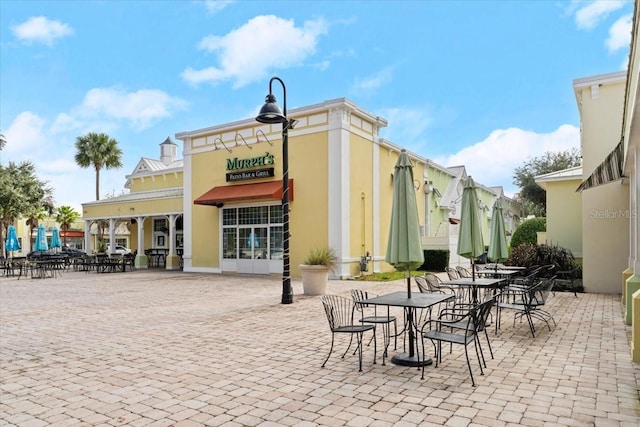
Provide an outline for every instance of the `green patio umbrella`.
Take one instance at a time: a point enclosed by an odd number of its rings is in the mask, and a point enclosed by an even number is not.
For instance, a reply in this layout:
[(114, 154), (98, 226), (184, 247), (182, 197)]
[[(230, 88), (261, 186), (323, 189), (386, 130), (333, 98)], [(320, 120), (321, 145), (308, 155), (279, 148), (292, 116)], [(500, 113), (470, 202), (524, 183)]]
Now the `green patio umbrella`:
[(398, 270), (403, 270), (407, 272), (407, 287), (408, 297), (411, 298), (410, 271), (417, 268), (424, 263), (424, 256), (422, 247), (415, 186), (411, 161), (406, 151), (402, 150), (395, 165), (393, 179), (393, 198), (389, 237), (385, 261), (392, 265)]
[(488, 258), (495, 263), (497, 269), (497, 263), (508, 258), (508, 251), (502, 205), (500, 199), (497, 199), (493, 206), (489, 241)]
[(479, 205), (477, 197), (475, 183), (470, 175), (465, 181), (461, 203), (461, 212), (457, 251), (458, 255), (470, 259), (472, 266), (472, 280), (475, 280), (475, 265), (474, 260), (484, 253), (484, 246)]

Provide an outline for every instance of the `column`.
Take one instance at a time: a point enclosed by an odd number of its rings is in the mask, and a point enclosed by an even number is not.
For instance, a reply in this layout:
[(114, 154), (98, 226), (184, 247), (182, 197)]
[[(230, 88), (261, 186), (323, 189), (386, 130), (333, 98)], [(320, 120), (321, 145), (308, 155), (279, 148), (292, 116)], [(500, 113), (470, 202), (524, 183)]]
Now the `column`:
[(166, 270), (178, 270), (180, 267), (180, 261), (179, 256), (176, 255), (175, 250), (175, 226), (176, 214), (169, 214), (169, 253), (166, 260)]

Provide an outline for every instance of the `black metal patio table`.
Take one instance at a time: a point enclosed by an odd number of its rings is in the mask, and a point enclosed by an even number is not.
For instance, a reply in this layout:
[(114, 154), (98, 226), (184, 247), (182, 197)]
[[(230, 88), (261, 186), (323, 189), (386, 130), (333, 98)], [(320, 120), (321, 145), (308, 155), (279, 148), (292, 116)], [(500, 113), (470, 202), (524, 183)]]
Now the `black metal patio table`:
[(510, 269), (499, 269), (487, 268), (480, 270), (476, 270), (476, 275), (480, 276), (484, 278), (494, 278), (509, 279), (513, 276), (521, 275), (521, 271)]
[(452, 286), (471, 288), (471, 303), (478, 304), (478, 289), (491, 289), (496, 290), (508, 284), (508, 281), (502, 278), (475, 278), (475, 281), (471, 278), (461, 278), (447, 281), (442, 283), (443, 286), (447, 286), (454, 287)]
[[(409, 352), (401, 353), (394, 355), (391, 360), (393, 364), (404, 366), (417, 366), (428, 365), (432, 363), (431, 359), (425, 357), (421, 360), (415, 348), (415, 337), (418, 332), (419, 325), (416, 324), (416, 309), (425, 309), (454, 298), (454, 295), (440, 294), (419, 293), (413, 294), (409, 298), (406, 291), (399, 291), (388, 294), (382, 295), (364, 300), (359, 302), (361, 304), (382, 305), (387, 306), (387, 311), (391, 306), (404, 308), (406, 322), (405, 325), (409, 335)], [(385, 342), (385, 352), (389, 344)]]

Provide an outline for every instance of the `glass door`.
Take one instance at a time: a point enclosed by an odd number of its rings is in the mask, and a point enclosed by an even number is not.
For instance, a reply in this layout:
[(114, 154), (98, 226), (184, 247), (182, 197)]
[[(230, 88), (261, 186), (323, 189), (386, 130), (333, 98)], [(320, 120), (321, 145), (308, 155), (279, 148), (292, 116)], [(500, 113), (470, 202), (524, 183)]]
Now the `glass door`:
[(269, 274), (268, 235), (268, 227), (249, 226), (247, 227), (240, 227), (238, 230), (239, 243), (238, 264), (238, 272), (252, 274)]

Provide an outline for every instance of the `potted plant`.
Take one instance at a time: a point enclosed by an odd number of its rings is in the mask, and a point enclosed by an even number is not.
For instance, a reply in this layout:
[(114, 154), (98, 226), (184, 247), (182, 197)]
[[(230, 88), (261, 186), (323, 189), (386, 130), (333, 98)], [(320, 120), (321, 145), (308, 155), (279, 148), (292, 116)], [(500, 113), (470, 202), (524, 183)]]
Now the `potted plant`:
[(97, 252), (100, 253), (106, 253), (107, 249), (107, 245), (105, 241), (101, 240), (99, 240), (97, 246)]
[(329, 248), (318, 248), (311, 251), (299, 267), (302, 275), (303, 291), (305, 295), (321, 295), (325, 294), (329, 271), (333, 271), (337, 262), (337, 257), (333, 249)]

